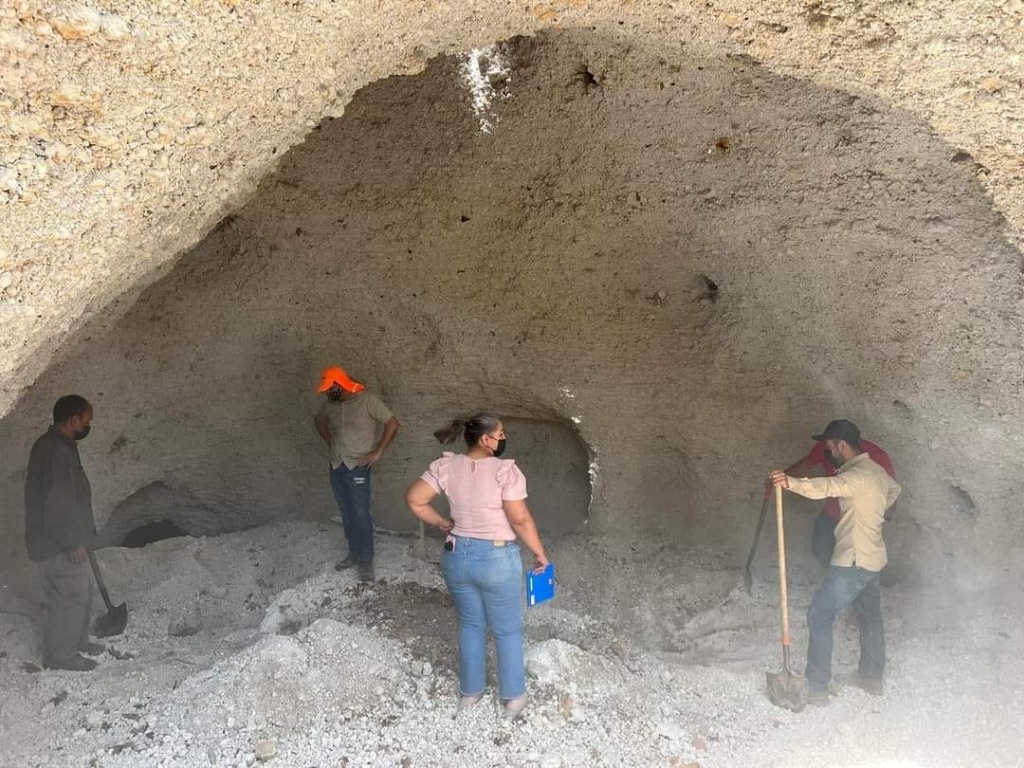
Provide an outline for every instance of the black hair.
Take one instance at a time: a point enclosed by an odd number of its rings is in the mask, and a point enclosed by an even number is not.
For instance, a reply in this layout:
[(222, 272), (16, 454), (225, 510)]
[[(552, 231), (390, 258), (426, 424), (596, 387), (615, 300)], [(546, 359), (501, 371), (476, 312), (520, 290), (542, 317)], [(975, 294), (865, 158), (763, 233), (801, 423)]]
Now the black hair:
[(91, 404), (82, 396), (75, 394), (61, 396), (53, 406), (53, 424), (65, 424), (73, 417), (82, 415), (91, 409)]
[(467, 419), (455, 419), (447, 426), (434, 432), (434, 436), (443, 444), (447, 445), (455, 441), (461, 434), (465, 440), (467, 446), (471, 448), (476, 445), (482, 436), (491, 432), (497, 428), (501, 422), (500, 416), (489, 413), (478, 413)]
[(853, 449), (854, 451), (858, 452), (862, 451), (861, 445), (859, 440), (845, 440)]

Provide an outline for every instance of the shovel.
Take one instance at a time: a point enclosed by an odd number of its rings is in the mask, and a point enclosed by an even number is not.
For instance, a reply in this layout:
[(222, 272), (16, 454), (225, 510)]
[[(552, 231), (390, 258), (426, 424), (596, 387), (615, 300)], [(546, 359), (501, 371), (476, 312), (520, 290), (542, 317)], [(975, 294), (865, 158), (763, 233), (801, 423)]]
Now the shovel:
[(88, 555), (90, 564), (100, 592), (108, 610), (107, 614), (99, 617), (94, 621), (93, 635), (100, 638), (116, 636), (122, 634), (127, 624), (128, 614), (125, 602), (115, 607), (110, 598), (93, 551), (89, 548)]
[(783, 652), (783, 670), (778, 673), (766, 673), (768, 696), (771, 702), (777, 706), (799, 713), (806, 705), (807, 695), (806, 681), (804, 677), (794, 674), (790, 668), (790, 646), (788, 612), (788, 606), (782, 492), (781, 486), (775, 486), (775, 500), (777, 523), (778, 552), (780, 581), (782, 642)]
[(745, 588), (748, 595), (752, 595), (752, 565), (766, 516), (769, 500), (771, 496), (770, 488), (766, 489), (752, 545), (746, 562), (744, 580)]
[(426, 545), (425, 526), (423, 522), (419, 521), (417, 542), (413, 545), (413, 556), (417, 558), (427, 560)]

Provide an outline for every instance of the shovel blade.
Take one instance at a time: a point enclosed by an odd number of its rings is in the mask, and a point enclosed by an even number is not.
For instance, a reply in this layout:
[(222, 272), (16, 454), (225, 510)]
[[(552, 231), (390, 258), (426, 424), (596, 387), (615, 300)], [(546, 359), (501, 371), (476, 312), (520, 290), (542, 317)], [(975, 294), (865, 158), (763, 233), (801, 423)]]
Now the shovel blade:
[(128, 616), (127, 605), (123, 603), (119, 605), (111, 607), (107, 614), (97, 617), (94, 623), (93, 632), (94, 636), (101, 638), (121, 635), (126, 627)]
[(785, 668), (781, 673), (766, 673), (767, 690), (770, 701), (777, 706), (799, 713), (807, 704), (807, 687), (805, 678), (794, 674)]

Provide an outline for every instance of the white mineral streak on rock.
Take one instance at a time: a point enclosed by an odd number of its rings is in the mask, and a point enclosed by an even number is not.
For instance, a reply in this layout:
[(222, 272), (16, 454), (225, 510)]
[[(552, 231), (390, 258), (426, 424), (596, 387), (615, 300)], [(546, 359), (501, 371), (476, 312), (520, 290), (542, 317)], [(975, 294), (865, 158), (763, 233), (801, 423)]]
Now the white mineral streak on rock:
[(508, 94), (494, 89), (494, 82), (506, 83), (510, 78), (510, 66), (498, 45), (492, 45), (481, 49), (472, 49), (469, 53), (466, 61), (460, 68), (460, 72), (471, 93), (473, 109), (478, 118), (481, 132), (490, 133), (498, 119), (491, 111), (491, 105), (495, 98), (506, 98)]

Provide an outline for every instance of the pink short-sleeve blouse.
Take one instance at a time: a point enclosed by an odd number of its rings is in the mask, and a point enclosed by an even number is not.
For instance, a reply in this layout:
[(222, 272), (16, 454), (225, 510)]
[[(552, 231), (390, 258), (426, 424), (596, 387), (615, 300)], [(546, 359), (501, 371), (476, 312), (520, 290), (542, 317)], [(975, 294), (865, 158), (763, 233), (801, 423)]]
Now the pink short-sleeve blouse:
[(492, 457), (474, 460), (463, 455), (446, 452), (432, 463), (420, 478), (438, 493), (443, 493), (448, 497), (455, 526), (452, 531), (453, 535), (482, 539), (511, 541), (516, 538), (504, 512), (502, 502), (527, 498), (526, 479), (513, 460), (505, 460)]

